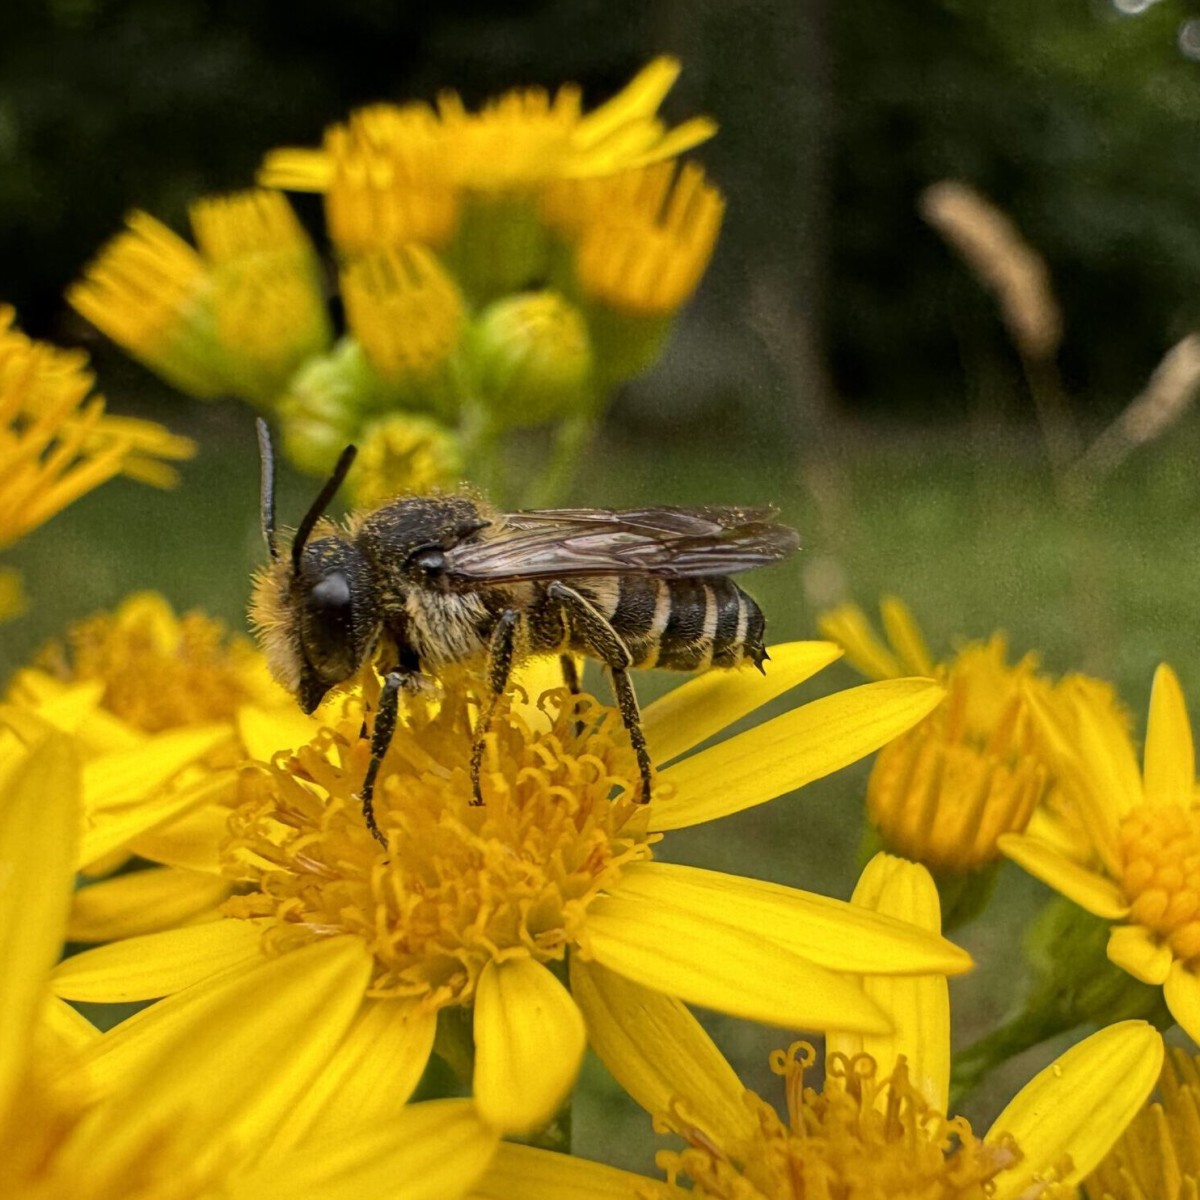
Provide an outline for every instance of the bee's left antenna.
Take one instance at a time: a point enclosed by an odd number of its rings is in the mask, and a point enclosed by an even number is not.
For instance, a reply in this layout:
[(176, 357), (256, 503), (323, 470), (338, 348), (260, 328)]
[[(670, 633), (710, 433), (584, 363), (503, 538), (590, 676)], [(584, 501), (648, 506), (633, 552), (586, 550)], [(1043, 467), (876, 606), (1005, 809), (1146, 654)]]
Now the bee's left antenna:
[(357, 451), (355, 445), (349, 445), (342, 452), (330, 477), (324, 485), (298, 527), (291, 549), (294, 570), (299, 571), (302, 551), (312, 531), (343, 482), (354, 461)]
[(260, 453), (261, 473), (260, 509), (262, 534), (272, 561), (279, 558), (275, 534), (275, 496), (273, 447), (268, 426), (264, 419), (259, 417), (256, 422)]

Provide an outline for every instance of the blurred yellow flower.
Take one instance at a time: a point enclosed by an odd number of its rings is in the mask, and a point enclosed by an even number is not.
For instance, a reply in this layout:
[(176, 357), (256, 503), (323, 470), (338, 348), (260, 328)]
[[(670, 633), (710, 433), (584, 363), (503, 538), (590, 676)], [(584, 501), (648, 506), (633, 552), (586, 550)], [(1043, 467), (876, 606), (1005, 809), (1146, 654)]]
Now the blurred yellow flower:
[(1060, 824), (1054, 841), (1035, 833), (1005, 836), (1000, 843), (1005, 854), (1087, 911), (1115, 923), (1108, 945), (1108, 959), (1144, 983), (1161, 987), (1172, 1016), (1193, 1038), (1200, 1037), (1200, 891), (1195, 883), (1200, 859), (1200, 812), (1191, 728), (1179, 680), (1167, 665), (1156, 671), (1147, 724), (1143, 769), (1139, 772), (1131, 737), (1096, 690), (1078, 689), (1069, 694), (1070, 707), (1065, 714), (1033, 693), (1032, 709), (1055, 765), (1063, 805), (1074, 811), (1074, 821)]
[(673, 158), (712, 136), (716, 125), (707, 118), (694, 118), (669, 131), (656, 113), (679, 73), (679, 64), (671, 58), (653, 60), (617, 96), (585, 115), (578, 86), (565, 85), (552, 98), (540, 88), (515, 89), (488, 103), (477, 113), (467, 112), (456, 93), (442, 92), (435, 110), (424, 104), (374, 105), (352, 114), (348, 121), (327, 131), (322, 149), (284, 148), (268, 153), (258, 178), (268, 187), (325, 193), (329, 234), (342, 250), (355, 253), (416, 240), (443, 247), (458, 230), (463, 208), (476, 195), (494, 202), (508, 195), (524, 198), (552, 180), (600, 176)]
[[(85, 494), (119, 473), (164, 488), (177, 483), (175, 472), (164, 460), (188, 459), (195, 451), (192, 441), (172, 435), (158, 423), (106, 414), (104, 397), (93, 393), (94, 378), (84, 355), (30, 339), (14, 327), (14, 309), (0, 305), (0, 549), (8, 546)], [(13, 600), (11, 576), (7, 587), (10, 612)]]
[(296, 753), (274, 753), (287, 739), (264, 713), (247, 745), (266, 765), (241, 775), (241, 796), (223, 852), (226, 870), (242, 884), (222, 921), (164, 932), (83, 953), (56, 969), (53, 987), (63, 997), (92, 1000), (179, 995), (228, 968), (346, 934), (370, 953), (370, 978), (358, 995), (375, 1014), (372, 1053), (391, 1066), (380, 1104), (401, 1104), (425, 1070), (439, 1010), (470, 1005), (474, 1017), (474, 1097), (487, 1123), (526, 1132), (550, 1119), (574, 1082), (584, 1046), (585, 1024), (578, 1006), (559, 978), (566, 960), (578, 978), (604, 967), (647, 998), (668, 994), (744, 1017), (797, 1027), (884, 1030), (887, 1020), (840, 971), (889, 975), (966, 970), (970, 959), (939, 936), (806, 892), (716, 872), (651, 861), (662, 831), (710, 820), (772, 799), (861, 757), (927, 713), (941, 693), (929, 680), (887, 680), (820, 699), (686, 758), (679, 756), (828, 664), (838, 652), (825, 642), (772, 647), (771, 672), (715, 672), (684, 685), (645, 711), (645, 728), (652, 755), (663, 767), (650, 805), (633, 803), (637, 765), (616, 713), (554, 684), (558, 663), (529, 666), (522, 685), (539, 703), (519, 703), (490, 733), (484, 765), (485, 806), (474, 806), (469, 768), (475, 695), (456, 681), (440, 699), (410, 699), (378, 776), (374, 814), (389, 844), (382, 850), (365, 825), (358, 797), (370, 753), (358, 696), (326, 705), (326, 728)]
[(436, 422), (424, 417), (397, 412), (369, 424), (359, 442), (358, 454), (347, 482), (355, 507), (373, 508), (400, 495), (422, 495), (454, 487), (462, 477), (464, 468), (460, 446), (453, 434)]
[(1179, 1047), (1169, 1047), (1158, 1086), (1159, 1100), (1144, 1107), (1100, 1165), (1083, 1181), (1082, 1190), (1088, 1200), (1187, 1200), (1200, 1194), (1200, 1059)]
[[(669, 1180), (664, 1184), (609, 1167), (527, 1147), (503, 1145), (472, 1195), (476, 1200), (575, 1200), (598, 1196), (649, 1199), (701, 1195), (716, 1200), (812, 1200), (816, 1196), (869, 1196), (883, 1200), (935, 1195), (950, 1200), (1066, 1199), (1126, 1127), (1152, 1088), (1162, 1059), (1162, 1038), (1144, 1022), (1130, 1021), (1111, 1026), (1070, 1049), (1019, 1092), (982, 1138), (965, 1118), (946, 1116), (950, 1015), (944, 978), (932, 975), (898, 980), (879, 978), (862, 981), (890, 1017), (892, 1032), (864, 1038), (837, 1032), (828, 1038), (824, 1082), (819, 1088), (806, 1080), (816, 1060), (812, 1047), (802, 1042), (772, 1056), (771, 1069), (785, 1081), (785, 1107), (782, 1113), (745, 1087), (694, 1017), (667, 996), (637, 997), (617, 974), (593, 970), (575, 991), (586, 1016), (594, 1048), (616, 1078), (655, 1119), (656, 1130), (681, 1137), (685, 1149), (660, 1151), (656, 1159)], [(866, 869), (853, 898), (856, 907), (918, 924), (932, 934), (939, 928), (937, 890), (924, 868), (880, 855)]]
[(1031, 688), (1050, 686), (1036, 671), (1036, 659), (1030, 654), (1010, 666), (1004, 636), (996, 633), (986, 642), (967, 643), (950, 661), (934, 666), (922, 635), (906, 605), (889, 596), (881, 604), (888, 645), (877, 639), (862, 611), (852, 604), (822, 615), (817, 622), (823, 633), (845, 647), (848, 660), (870, 677), (889, 678), (917, 669), (933, 675), (945, 684), (948, 698), (929, 718), (880, 751), (868, 782), (867, 814), (888, 849), (925, 865), (938, 874), (978, 871), (1001, 858), (997, 840), (1004, 834), (1024, 831), (1048, 786), (1049, 772), (1032, 729), (1026, 695)]
[[(230, 637), (219, 623), (196, 611), (178, 618), (164, 598), (153, 592), (130, 595), (115, 612), (95, 615), (73, 626), (63, 644), (52, 644), (10, 682), (0, 713), (0, 720), (32, 742), (50, 728), (71, 737), (84, 764), (80, 868), (93, 877), (107, 876), (133, 853), (155, 865), (90, 884), (76, 891), (68, 927), (71, 940), (103, 941), (212, 917), (230, 889), (213, 860), (236, 792), (234, 769), (245, 756), (237, 718), (247, 705), (280, 707), (291, 718), (295, 705), (270, 679), (261, 655), (245, 637)], [(298, 713), (296, 744), (310, 736), (314, 726)]]
[(429, 249), (417, 244), (405, 244), (354, 257), (343, 264), (339, 277), (349, 327), (392, 402), (436, 411), (453, 417), (465, 388), (456, 376), (463, 369), (458, 359), (466, 329), (466, 305), (452, 276)]
[(182, 391), (205, 398), (233, 393), (260, 405), (273, 403), (301, 362), (329, 348), (331, 331), (323, 294), (321, 266), (314, 248), (284, 196), (261, 189), (202, 199), (190, 208), (199, 253), (149, 214), (134, 212), (127, 220), (127, 230), (111, 240), (67, 293), (70, 305), (135, 358)]

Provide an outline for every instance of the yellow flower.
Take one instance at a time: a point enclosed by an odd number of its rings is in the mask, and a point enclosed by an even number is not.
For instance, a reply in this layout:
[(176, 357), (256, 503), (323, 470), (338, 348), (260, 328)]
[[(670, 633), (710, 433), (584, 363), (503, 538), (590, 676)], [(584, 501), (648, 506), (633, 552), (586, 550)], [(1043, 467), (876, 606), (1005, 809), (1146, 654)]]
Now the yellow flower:
[(699, 165), (662, 162), (607, 177), (557, 180), (547, 188), (541, 207), (545, 220), (565, 238), (572, 251), (574, 281), (582, 295), (615, 311), (661, 317), (675, 312), (693, 293), (709, 262), (723, 215), (725, 202), (715, 187), (706, 181)]
[[(647, 1199), (701, 1195), (716, 1200), (805, 1200), (840, 1195), (902, 1200), (921, 1195), (963, 1200), (1066, 1197), (1115, 1141), (1152, 1089), (1162, 1058), (1162, 1038), (1143, 1021), (1115, 1024), (1073, 1047), (1023, 1088), (981, 1138), (964, 1118), (946, 1116), (949, 1055), (949, 1010), (945, 978), (929, 975), (904, 980), (866, 979), (863, 984), (890, 1016), (893, 1032), (865, 1037), (834, 1033), (827, 1040), (824, 1086), (806, 1081), (816, 1056), (804, 1042), (772, 1056), (771, 1069), (784, 1080), (785, 1104), (782, 1113), (745, 1087), (698, 1023), (682, 1005), (666, 996), (640, 997), (615, 973), (593, 970), (574, 992), (588, 1019), (593, 1046), (615, 1077), (655, 1118), (657, 1129), (682, 1137), (685, 1149), (660, 1151), (656, 1159), (669, 1178), (665, 1185), (617, 1169), (521, 1146), (501, 1146), (473, 1200), (495, 1200), (519, 1194), (524, 1200), (581, 1200), (595, 1196)], [(924, 868), (880, 855), (868, 865), (853, 898), (856, 907), (921, 924), (932, 935), (939, 927), (937, 890)], [(676, 1189), (683, 1179), (692, 1181), (691, 1192)]]
[(339, 277), (349, 326), (386, 388), (395, 394), (397, 401), (453, 415), (457, 410), (463, 386), (456, 386), (457, 355), (466, 329), (465, 305), (454, 279), (429, 249), (417, 244), (406, 244), (359, 256), (344, 263)]
[(354, 112), (347, 123), (328, 130), (322, 150), (290, 148), (273, 151), (266, 157), (259, 179), (266, 186), (325, 193), (329, 232), (339, 248), (352, 254), (413, 241), (442, 247), (456, 234), (464, 206), (476, 195), (493, 203), (507, 196), (525, 197), (552, 180), (609, 175), (628, 168), (671, 159), (712, 136), (716, 126), (706, 118), (695, 118), (669, 131), (657, 116), (658, 107), (679, 74), (679, 63), (659, 57), (642, 70), (621, 93), (585, 116), (579, 88), (564, 85), (553, 98), (538, 88), (516, 89), (488, 103), (479, 113), (467, 113), (456, 93), (442, 93), (436, 111), (423, 104), (376, 105)]
[(933, 675), (945, 684), (948, 698), (928, 719), (880, 751), (868, 782), (867, 815), (889, 849), (943, 874), (978, 871), (1001, 858), (998, 841), (1003, 834), (1024, 831), (1047, 789), (1049, 773), (1033, 733), (1026, 695), (1031, 688), (1048, 686), (1038, 673), (1032, 654), (1009, 666), (1004, 636), (996, 633), (986, 642), (967, 643), (950, 661), (935, 666), (909, 610), (898, 600), (886, 597), (881, 607), (889, 644), (878, 641), (861, 611), (851, 604), (822, 616), (817, 622), (824, 633), (845, 646), (849, 661), (870, 677), (891, 678), (915, 669)]
[(939, 937), (824, 897), (723, 873), (652, 861), (661, 832), (710, 820), (772, 799), (859, 758), (924, 715), (941, 694), (929, 680), (885, 681), (822, 698), (686, 758), (687, 751), (831, 662), (838, 651), (824, 642), (773, 647), (770, 672), (713, 672), (684, 685), (646, 710), (645, 729), (654, 761), (664, 764), (650, 805), (631, 801), (638, 769), (615, 712), (551, 686), (549, 667), (530, 667), (523, 684), (540, 702), (518, 704), (492, 727), (484, 763), (484, 806), (473, 806), (469, 767), (475, 697), (455, 681), (439, 701), (409, 701), (378, 777), (375, 813), (389, 845), (383, 851), (365, 826), (358, 798), (369, 755), (358, 698), (326, 707), (327, 726), (306, 748), (273, 755), (268, 717), (257, 736), (267, 765), (242, 774), (242, 802), (232, 819), (224, 860), (244, 885), (220, 922), (168, 931), (83, 953), (56, 969), (54, 987), (63, 997), (94, 1000), (186, 994), (211, 974), (346, 934), (369, 951), (370, 981), (360, 992), (381, 1026), (371, 1051), (389, 1065), (388, 1102), (403, 1101), (426, 1067), (439, 1010), (469, 1006), (474, 1018), (474, 1093), (484, 1120), (507, 1129), (529, 1130), (547, 1121), (571, 1088), (584, 1047), (585, 1019), (559, 978), (567, 963), (579, 979), (603, 968), (648, 1000), (667, 994), (743, 1017), (798, 1027), (883, 1030), (887, 1019), (841, 971), (890, 975), (967, 969), (968, 957)]
[(453, 487), (463, 474), (462, 456), (458, 443), (452, 434), (434, 421), (419, 416), (397, 413), (371, 423), (364, 432), (348, 483), (355, 507), (372, 508), (399, 495), (422, 495)]
[[(354, 1125), (354, 1087), (326, 1068), (330, 1053), (356, 1033), (357, 1005), (338, 1004), (347, 983), (361, 985), (369, 965), (361, 947), (348, 938), (334, 939), (194, 992), (161, 1037), (162, 1010), (102, 1037), (62, 1002), (47, 1003), (47, 980), (64, 938), (78, 836), (81, 770), (68, 739), (53, 733), (27, 754), (10, 733), (0, 733), (0, 954), (4, 975), (0, 996), (0, 1195), (32, 1200), (248, 1200), (270, 1194), (319, 1200), (343, 1200), (388, 1189), (423, 1200), (454, 1200), (469, 1188), (492, 1155), (497, 1136), (480, 1121), (469, 1101), (444, 1101), (400, 1111), (386, 1130)], [(259, 1000), (264, 992), (275, 996), (286, 1011), (265, 1014)]]
[(1200, 1059), (1179, 1047), (1169, 1047), (1159, 1083), (1159, 1100), (1141, 1110), (1102, 1163), (1083, 1181), (1083, 1192), (1088, 1200), (1186, 1200), (1200, 1194)]
[(66, 294), (69, 304), (134, 357), (182, 391), (205, 398), (234, 393), (262, 405), (273, 403), (299, 365), (328, 347), (332, 336), (322, 293), (321, 270), (315, 250), (284, 196), (263, 189), (203, 199), (192, 206), (191, 219), (200, 253), (144, 212), (129, 216), (126, 231), (111, 240)]
[(0, 549), (8, 546), (85, 494), (120, 473), (163, 488), (175, 485), (176, 474), (163, 460), (190, 458), (195, 448), (188, 439), (176, 437), (157, 423), (106, 414), (104, 398), (92, 392), (94, 380), (85, 355), (32, 340), (12, 326), (16, 316), (12, 308), (0, 305)]
[(1108, 942), (1108, 958), (1146, 985), (1162, 986), (1171, 1015), (1194, 1038), (1200, 1034), (1200, 894), (1195, 882), (1200, 855), (1200, 805), (1197, 801), (1193, 741), (1184, 699), (1176, 675), (1164, 664), (1156, 671), (1147, 724), (1143, 769), (1140, 773), (1130, 737), (1096, 691), (1080, 689), (1072, 693), (1073, 709), (1066, 718), (1035, 694), (1031, 704), (1057, 768), (1063, 803), (1074, 809), (1075, 822), (1059, 827), (1064, 836), (1052, 841), (1036, 835), (1010, 835), (1000, 842), (1005, 854), (1087, 911), (1116, 924)]
[(230, 638), (220, 624), (196, 611), (177, 618), (163, 597), (146, 592), (128, 597), (115, 612), (96, 615), (74, 626), (63, 645), (47, 646), (34, 666), (17, 673), (7, 692), (0, 718), (31, 744), (52, 728), (71, 737), (85, 766), (79, 867), (92, 877), (106, 876), (134, 853), (156, 865), (90, 884), (76, 892), (67, 931), (74, 941), (103, 941), (212, 917), (230, 889), (215, 863), (215, 851), (236, 794), (235, 768), (244, 756), (238, 715), (249, 705), (283, 708), (282, 720), (296, 717), (297, 745), (316, 727), (295, 711), (291, 699), (271, 681), (260, 653), (244, 638)]

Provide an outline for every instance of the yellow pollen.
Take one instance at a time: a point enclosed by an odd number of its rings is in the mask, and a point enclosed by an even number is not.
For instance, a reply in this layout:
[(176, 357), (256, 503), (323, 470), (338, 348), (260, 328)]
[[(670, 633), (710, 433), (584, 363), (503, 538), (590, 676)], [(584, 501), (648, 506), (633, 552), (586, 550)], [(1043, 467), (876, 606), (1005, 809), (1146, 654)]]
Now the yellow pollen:
[(808, 1043), (796, 1043), (786, 1052), (778, 1051), (771, 1058), (771, 1069), (785, 1080), (786, 1119), (756, 1094), (746, 1091), (744, 1101), (759, 1123), (755, 1134), (739, 1144), (725, 1145), (687, 1120), (685, 1102), (679, 1102), (655, 1125), (682, 1137), (689, 1144), (682, 1152), (662, 1151), (657, 1157), (671, 1184), (688, 1177), (695, 1196), (721, 1200), (981, 1200), (992, 1193), (991, 1180), (1020, 1161), (1020, 1151), (1010, 1137), (986, 1144), (976, 1138), (965, 1118), (950, 1119), (932, 1109), (909, 1080), (905, 1060), (900, 1058), (891, 1072), (882, 1076), (870, 1055), (833, 1055), (827, 1060), (825, 1086), (819, 1091), (805, 1084), (805, 1072), (814, 1066), (815, 1053)]
[(1180, 1047), (1169, 1047), (1159, 1084), (1159, 1101), (1147, 1105), (1132, 1122), (1104, 1160), (1082, 1184), (1086, 1200), (1187, 1200), (1200, 1194), (1200, 1062)]
[(260, 657), (247, 639), (229, 635), (220, 623), (195, 610), (177, 618), (164, 598), (152, 592), (132, 595), (114, 612), (97, 614), (78, 623), (68, 631), (67, 646), (51, 645), (40, 655), (40, 664), (54, 674), (75, 682), (104, 680), (103, 707), (145, 733), (233, 718), (240, 705), (261, 697), (267, 685)]
[(1142, 806), (1131, 812), (1119, 826), (1120, 881), (1131, 908), (1130, 920), (1143, 926), (1169, 945), (1175, 957), (1193, 966), (1200, 965), (1200, 813), (1170, 804), (1156, 807)]
[(275, 918), (265, 937), (268, 951), (280, 952), (316, 938), (346, 933), (361, 937), (376, 960), (370, 995), (415, 998), (431, 1009), (469, 1001), (482, 968), (490, 961), (525, 955), (541, 962), (559, 961), (583, 932), (589, 903), (618, 879), (625, 865), (652, 857), (647, 808), (635, 803), (637, 766), (616, 712), (560, 689), (541, 696), (538, 713), (498, 715), (488, 735), (482, 782), (485, 804), (472, 805), (469, 768), (476, 704), (465, 688), (453, 687), (439, 701), (408, 698), (378, 779), (374, 811), (389, 848), (380, 848), (365, 826), (358, 796), (369, 760), (369, 743), (360, 737), (361, 709), (356, 702), (309, 746), (244, 775), (226, 854), (227, 870), (249, 883), (250, 891), (227, 904), (231, 916)]

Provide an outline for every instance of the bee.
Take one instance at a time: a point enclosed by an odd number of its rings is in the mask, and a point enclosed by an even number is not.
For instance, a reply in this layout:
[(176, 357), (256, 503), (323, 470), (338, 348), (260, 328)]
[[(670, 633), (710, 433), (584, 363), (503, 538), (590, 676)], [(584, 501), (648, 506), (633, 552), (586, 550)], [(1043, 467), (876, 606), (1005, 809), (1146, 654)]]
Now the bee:
[(268, 429), (259, 419), (262, 531), (271, 560), (255, 577), (250, 613), (273, 676), (312, 714), (327, 693), (374, 660), (384, 675), (371, 742), (372, 755), (360, 795), (366, 825), (384, 843), (373, 812), (375, 778), (396, 726), (399, 692), (457, 665), (478, 672), (487, 685), (487, 699), (476, 725), (470, 767), (474, 803), (483, 803), (480, 778), (486, 735), (515, 665), (531, 655), (561, 654), (568, 684), (577, 691), (573, 654), (590, 656), (608, 667), (622, 720), (639, 764), (642, 803), (651, 796), (651, 766), (629, 669), (642, 667), (697, 671), (766, 662), (763, 612), (729, 576), (785, 558), (799, 547), (798, 534), (774, 520), (775, 509), (730, 507), (497, 511), (464, 494), (398, 498), (370, 512), (353, 514), (343, 526), (322, 517), (355, 459), (350, 445), (300, 523), (287, 553), (281, 553), (275, 530), (274, 457)]

